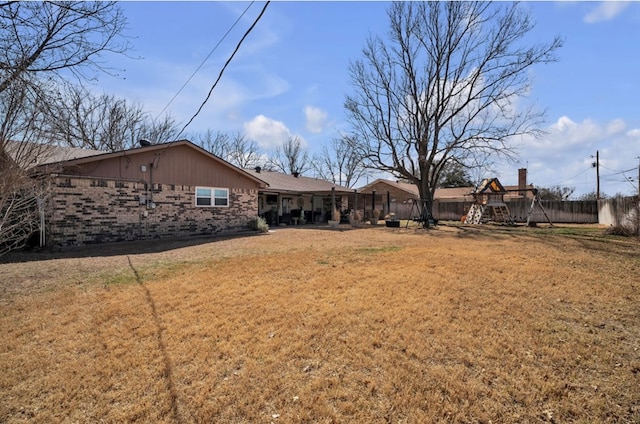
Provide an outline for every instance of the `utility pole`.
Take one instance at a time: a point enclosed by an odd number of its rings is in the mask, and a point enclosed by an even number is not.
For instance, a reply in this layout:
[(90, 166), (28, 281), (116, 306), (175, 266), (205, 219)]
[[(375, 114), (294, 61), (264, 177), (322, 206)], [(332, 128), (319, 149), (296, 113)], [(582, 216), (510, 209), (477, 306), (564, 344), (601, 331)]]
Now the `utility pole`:
[(637, 205), (636, 214), (635, 212), (636, 217), (635, 234), (640, 237), (640, 156), (636, 158), (639, 160), (638, 171), (638, 182), (637, 180), (638, 188), (638, 192)]
[(599, 151), (596, 151), (596, 160), (597, 161), (592, 164), (596, 169), (597, 188), (596, 191), (596, 200), (599, 201), (600, 199), (600, 186), (599, 165)]
[(597, 151), (596, 154), (596, 169), (597, 179), (597, 183), (596, 200), (599, 201), (600, 199), (600, 184), (599, 165), (599, 151)]

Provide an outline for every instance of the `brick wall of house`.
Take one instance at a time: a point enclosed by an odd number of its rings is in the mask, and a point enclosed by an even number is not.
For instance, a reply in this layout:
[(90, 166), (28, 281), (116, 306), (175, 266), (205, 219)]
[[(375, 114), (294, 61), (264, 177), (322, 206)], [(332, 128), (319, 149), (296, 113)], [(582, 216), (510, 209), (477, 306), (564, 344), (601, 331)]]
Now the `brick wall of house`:
[(47, 208), (46, 224), (48, 244), (62, 246), (67, 246), (168, 237), (230, 233), (246, 230), (248, 222), (257, 216), (257, 189), (229, 189), (229, 207), (195, 207), (195, 186), (154, 184), (151, 192), (143, 182), (90, 178), (57, 176), (52, 182)]

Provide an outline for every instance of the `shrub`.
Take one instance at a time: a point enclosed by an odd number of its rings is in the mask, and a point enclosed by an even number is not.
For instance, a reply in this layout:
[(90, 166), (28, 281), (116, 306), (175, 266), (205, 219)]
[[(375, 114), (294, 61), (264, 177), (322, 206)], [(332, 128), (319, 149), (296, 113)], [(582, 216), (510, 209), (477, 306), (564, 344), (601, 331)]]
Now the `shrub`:
[(605, 232), (608, 235), (622, 236), (629, 237), (634, 236), (635, 234), (634, 230), (628, 226), (620, 225), (614, 225), (609, 227), (608, 227)]
[(265, 233), (269, 231), (269, 227), (265, 219), (261, 217), (255, 217), (257, 218), (251, 220), (248, 225), (251, 230), (258, 231)]

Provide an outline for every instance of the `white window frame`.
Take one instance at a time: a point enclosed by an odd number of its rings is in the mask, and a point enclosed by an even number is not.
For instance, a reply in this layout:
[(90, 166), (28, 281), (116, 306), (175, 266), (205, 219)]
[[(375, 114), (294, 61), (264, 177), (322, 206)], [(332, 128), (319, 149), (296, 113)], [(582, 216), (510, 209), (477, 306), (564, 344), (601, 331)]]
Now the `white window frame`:
[[(197, 186), (195, 190), (195, 198), (194, 202), (196, 207), (219, 207), (224, 208), (229, 207), (229, 188), (211, 187), (207, 187)], [(199, 199), (208, 200), (208, 204), (199, 204)], [(208, 191), (208, 194), (199, 194), (199, 192)], [(219, 192), (224, 192), (224, 196), (223, 194)]]

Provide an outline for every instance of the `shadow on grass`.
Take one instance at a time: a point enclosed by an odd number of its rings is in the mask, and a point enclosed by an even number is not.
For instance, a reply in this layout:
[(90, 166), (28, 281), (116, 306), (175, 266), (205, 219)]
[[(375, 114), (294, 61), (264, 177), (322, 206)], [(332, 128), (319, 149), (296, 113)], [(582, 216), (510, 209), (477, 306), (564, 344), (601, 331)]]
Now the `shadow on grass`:
[(53, 259), (99, 257), (119, 256), (135, 254), (158, 253), (182, 248), (207, 244), (237, 238), (258, 236), (263, 234), (255, 232), (243, 232), (235, 234), (199, 236), (172, 238), (159, 238), (122, 242), (87, 245), (83, 246), (60, 248), (49, 248), (25, 250), (10, 252), (0, 257), (0, 264), (49, 260)]
[(178, 410), (177, 399), (177, 394), (173, 377), (173, 365), (167, 351), (166, 344), (164, 340), (162, 328), (156, 306), (155, 302), (148, 288), (144, 283), (139, 273), (133, 265), (130, 256), (127, 254), (127, 260), (130, 267), (133, 272), (139, 286), (143, 288), (146, 300), (151, 310), (158, 342), (158, 347), (162, 356), (164, 366), (163, 375), (166, 381), (168, 391), (170, 400), (171, 411), (174, 422), (181, 422)]
[(604, 234), (599, 236), (588, 235), (584, 236), (578, 235), (565, 235), (565, 237), (575, 240), (580, 243), (581, 247), (592, 252), (596, 252), (601, 255), (610, 257), (617, 256), (640, 263), (640, 238), (636, 237), (627, 237), (606, 235)]
[(509, 225), (487, 224), (481, 224), (477, 225), (454, 225), (450, 228), (454, 228), (458, 231), (454, 234), (459, 238), (468, 239), (494, 239), (496, 240), (508, 238), (516, 238), (527, 234), (524, 227), (516, 225), (515, 226)]

